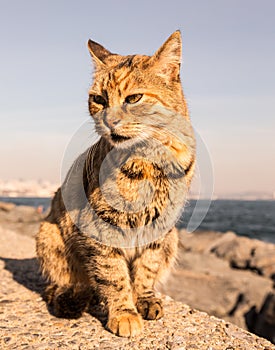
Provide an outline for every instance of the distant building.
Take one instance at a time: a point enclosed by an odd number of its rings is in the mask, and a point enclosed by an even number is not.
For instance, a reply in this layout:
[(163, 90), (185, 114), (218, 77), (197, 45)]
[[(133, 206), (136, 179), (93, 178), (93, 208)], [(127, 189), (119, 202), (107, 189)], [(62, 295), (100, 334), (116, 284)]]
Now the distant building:
[(50, 183), (49, 181), (33, 180), (20, 180), (15, 179), (11, 180), (0, 180), (0, 196), (5, 197), (52, 197), (55, 192), (59, 186), (58, 184)]

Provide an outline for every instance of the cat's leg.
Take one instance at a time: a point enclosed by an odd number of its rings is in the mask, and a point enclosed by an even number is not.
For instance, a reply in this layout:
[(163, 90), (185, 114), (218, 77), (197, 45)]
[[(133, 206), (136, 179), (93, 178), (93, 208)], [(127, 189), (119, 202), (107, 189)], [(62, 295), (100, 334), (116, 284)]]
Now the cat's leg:
[(144, 319), (160, 319), (163, 315), (163, 308), (161, 299), (155, 296), (155, 286), (157, 282), (164, 278), (169, 271), (169, 269), (174, 263), (177, 251), (178, 239), (177, 231), (174, 229), (166, 235), (164, 239), (149, 244), (142, 253), (134, 262), (132, 272), (132, 276), (136, 301), (137, 309)]
[(78, 250), (79, 254), (78, 257), (83, 263), (88, 274), (90, 282), (99, 297), (105, 304), (108, 310), (108, 317), (107, 328), (114, 334), (125, 337), (135, 336), (141, 332), (143, 327), (143, 322), (141, 317), (136, 308), (133, 298), (133, 294), (128, 266), (124, 254), (122, 250), (106, 246), (94, 241), (89, 243), (89, 239), (83, 237), (78, 237), (78, 241), (73, 244), (83, 248)]
[(41, 225), (38, 233), (36, 237), (36, 250), (41, 269), (43, 275), (50, 283), (46, 288), (44, 294), (44, 298), (49, 306), (53, 309), (54, 314), (59, 317), (72, 318), (79, 318), (88, 304), (91, 293), (89, 289), (77, 280), (76, 274), (69, 265), (65, 253), (65, 245), (57, 225), (48, 221), (44, 221)]

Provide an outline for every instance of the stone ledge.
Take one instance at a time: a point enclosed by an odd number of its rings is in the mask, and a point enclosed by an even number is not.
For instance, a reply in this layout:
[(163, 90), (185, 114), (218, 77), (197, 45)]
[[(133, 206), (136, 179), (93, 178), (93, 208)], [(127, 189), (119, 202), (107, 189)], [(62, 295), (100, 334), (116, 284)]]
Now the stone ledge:
[(47, 311), (43, 301), (35, 295), (31, 298), (22, 298), (14, 296), (13, 300), (3, 300), (2, 303), (7, 309), (1, 316), (1, 349), (54, 349), (58, 348), (69, 349), (169, 349), (227, 350), (239, 349), (244, 350), (263, 349), (268, 350), (275, 349), (271, 343), (222, 320), (209, 316), (205, 313), (196, 311), (181, 303), (170, 301), (165, 301), (165, 315), (163, 319), (156, 321), (146, 321), (144, 332), (141, 336), (130, 339), (117, 337), (105, 330), (98, 319), (87, 314), (78, 320), (70, 320), (58, 319), (50, 315)]
[(34, 255), (34, 239), (21, 235), (13, 231), (5, 230), (0, 227), (0, 279), (1, 283), (0, 298), (0, 349), (7, 349), (105, 349), (166, 349), (231, 350), (235, 349), (242, 350), (264, 349), (268, 350), (275, 349), (271, 343), (232, 324), (192, 309), (186, 305), (164, 296), (165, 315), (160, 321), (145, 321), (145, 328), (142, 335), (131, 339), (119, 338), (105, 330), (99, 318), (86, 314), (78, 320), (68, 320), (55, 318), (50, 314), (40, 296), (41, 281), (37, 272), (37, 264)]

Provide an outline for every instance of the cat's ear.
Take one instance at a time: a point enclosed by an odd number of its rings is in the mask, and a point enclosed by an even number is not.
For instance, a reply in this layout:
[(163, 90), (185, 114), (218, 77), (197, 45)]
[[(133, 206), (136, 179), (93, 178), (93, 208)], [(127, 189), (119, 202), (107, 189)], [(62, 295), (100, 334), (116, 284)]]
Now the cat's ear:
[(96, 42), (89, 39), (88, 42), (88, 48), (91, 55), (96, 65), (100, 66), (105, 65), (105, 61), (108, 56), (113, 54), (101, 45)]
[(156, 70), (156, 74), (164, 78), (168, 82), (179, 78), (181, 60), (182, 52), (182, 43), (181, 34), (179, 29), (172, 34), (150, 59), (151, 63)]

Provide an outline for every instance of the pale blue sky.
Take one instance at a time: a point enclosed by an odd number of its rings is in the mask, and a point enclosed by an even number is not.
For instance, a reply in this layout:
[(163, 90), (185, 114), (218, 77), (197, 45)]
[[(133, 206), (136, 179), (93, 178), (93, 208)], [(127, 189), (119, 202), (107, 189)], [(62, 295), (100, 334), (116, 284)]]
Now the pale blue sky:
[(98, 41), (114, 52), (125, 54), (137, 53), (152, 54), (174, 30), (180, 29), (183, 36), (183, 54), (182, 81), (190, 109), (193, 124), (208, 146), (214, 167), (215, 193), (224, 193), (248, 191), (270, 192), (275, 190), (275, 1), (236, 0), (182, 1), (90, 1), (50, 0), (42, 2), (33, 0), (1, 1), (0, 22), (1, 55), (0, 78), (0, 117), (1, 123), (0, 178), (40, 178), (58, 182), (60, 175), (60, 165), (65, 148), (75, 130), (88, 118), (87, 105), (87, 92), (91, 79), (92, 67), (86, 44), (88, 37)]

